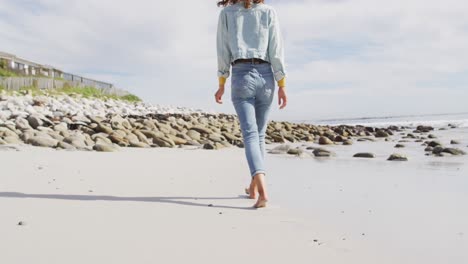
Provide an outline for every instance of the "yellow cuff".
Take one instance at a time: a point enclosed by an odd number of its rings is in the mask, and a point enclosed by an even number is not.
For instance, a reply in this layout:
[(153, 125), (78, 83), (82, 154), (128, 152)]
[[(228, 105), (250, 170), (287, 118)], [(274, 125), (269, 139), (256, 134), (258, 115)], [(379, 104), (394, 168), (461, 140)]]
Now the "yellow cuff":
[(285, 87), (285, 84), (286, 78), (281, 79), (283, 80), (278, 81), (278, 86), (281, 87)]
[(219, 85), (224, 85), (226, 82), (226, 78), (224, 77), (219, 77)]

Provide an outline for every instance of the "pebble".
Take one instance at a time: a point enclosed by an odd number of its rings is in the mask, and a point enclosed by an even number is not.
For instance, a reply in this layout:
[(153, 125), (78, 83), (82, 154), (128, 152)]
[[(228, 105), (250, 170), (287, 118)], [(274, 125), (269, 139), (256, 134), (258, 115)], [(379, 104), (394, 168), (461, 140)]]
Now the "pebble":
[(363, 152), (361, 153), (357, 153), (352, 157), (359, 158), (375, 158), (375, 154), (367, 152)]
[(399, 154), (393, 154), (386, 160), (393, 161), (408, 161), (408, 159), (405, 155)]

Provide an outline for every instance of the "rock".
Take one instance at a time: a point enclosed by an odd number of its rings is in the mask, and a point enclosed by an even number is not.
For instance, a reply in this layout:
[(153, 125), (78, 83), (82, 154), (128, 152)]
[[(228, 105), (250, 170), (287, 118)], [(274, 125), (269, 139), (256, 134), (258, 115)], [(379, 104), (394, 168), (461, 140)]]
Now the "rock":
[(62, 122), (62, 123), (55, 125), (53, 128), (54, 131), (66, 131), (68, 130), (68, 126), (67, 123)]
[(302, 154), (303, 152), (303, 150), (298, 148), (294, 148), (296, 149), (289, 149), (287, 153), (287, 154), (294, 155), (298, 155), (298, 156)]
[(296, 142), (296, 140), (294, 136), (288, 133), (284, 133), (283, 137), (288, 141), (294, 143), (292, 142)]
[(361, 142), (368, 141), (374, 142), (375, 140), (371, 138), (359, 138), (357, 141)]
[(15, 122), (16, 126), (16, 128), (22, 131), (30, 129), (32, 129), (32, 128), (29, 124), (28, 120), (24, 119), (25, 118), (18, 117)]
[(430, 132), (430, 131), (434, 130), (434, 128), (430, 126), (426, 126), (420, 125), (415, 128), (419, 131), (420, 131), (424, 133)]
[(40, 126), (42, 126), (43, 122), (38, 116), (30, 115), (27, 119), (27, 120), (29, 124), (33, 129), (37, 129)]
[(232, 147), (233, 145), (226, 141), (223, 141), (221, 142), (218, 143), (222, 145), (225, 147)]
[(67, 150), (76, 150), (76, 147), (68, 143), (64, 142), (59, 142), (57, 146), (59, 148)]
[(222, 134), (227, 141), (232, 144), (234, 144), (242, 140), (242, 139), (239, 138), (232, 134), (227, 132), (223, 132)]
[(99, 152), (113, 152), (118, 151), (118, 147), (117, 149), (114, 145), (106, 144), (97, 144), (93, 146), (93, 149)]
[(397, 144), (396, 143), (395, 148), (403, 148), (406, 146), (403, 144)]
[(385, 132), (387, 131), (381, 130), (377, 130), (375, 133), (375, 137), (381, 138), (388, 137), (389, 137), (389, 133)]
[(134, 141), (130, 141), (130, 145), (129, 145), (130, 147), (139, 148), (148, 148), (150, 147), (149, 144), (144, 143), (142, 142)]
[(210, 150), (215, 150), (216, 148), (216, 146), (212, 143), (207, 143), (203, 145), (203, 149)]
[(439, 146), (435, 146), (432, 151), (432, 153), (437, 155), (438, 154), (442, 153), (444, 149), (444, 148), (438, 145)]
[(64, 138), (63, 141), (65, 143), (67, 143), (73, 146), (74, 147), (79, 149), (83, 149), (87, 147), (86, 143), (85, 142), (85, 138), (84, 136), (80, 136), (75, 135)]
[(338, 142), (344, 142), (345, 140), (345, 138), (343, 136), (339, 135), (335, 137), (333, 141)]
[(227, 147), (225, 145), (220, 142), (214, 142), (215, 148), (216, 149), (221, 149)]
[(50, 100), (49, 99), (47, 96), (37, 96), (33, 98), (33, 105), (36, 106), (44, 106), (48, 105)]
[(199, 126), (195, 126), (190, 129), (193, 130), (194, 130), (202, 134), (209, 134), (213, 132), (209, 129), (205, 127)]
[(463, 151), (459, 149), (455, 148), (445, 148), (440, 152), (447, 153), (454, 155), (464, 155), (467, 154)]
[(95, 130), (95, 131), (104, 133), (109, 134), (111, 134), (113, 131), (114, 130), (110, 127), (99, 122), (98, 124), (97, 122), (97, 126)]
[(109, 139), (114, 143), (120, 146), (127, 146), (129, 145), (129, 141), (123, 137), (122, 136), (122, 135), (115, 131), (109, 135)]
[(319, 144), (322, 145), (330, 145), (334, 144), (333, 141), (326, 137), (322, 136), (319, 139)]
[(433, 147), (426, 147), (424, 151), (428, 152), (432, 152), (433, 151)]
[(450, 144), (459, 144), (461, 143), (457, 140), (452, 140), (451, 139)]
[(353, 145), (353, 141), (349, 139), (348, 139), (344, 141), (343, 140), (343, 145)]
[(160, 132), (156, 132), (145, 130), (141, 130), (142, 133), (146, 136), (153, 139), (153, 144), (155, 144), (160, 147), (172, 147), (176, 146), (175, 142), (174, 141), (170, 139), (165, 137), (165, 135)]
[(40, 136), (36, 136), (31, 138), (28, 140), (28, 143), (35, 146), (44, 147), (55, 147), (57, 146), (59, 142), (56, 140), (51, 138)]
[(13, 144), (17, 145), (18, 144), (22, 144), (23, 142), (16, 136), (7, 136), (3, 138), (3, 141), (7, 143), (8, 144)]
[(132, 128), (128, 120), (127, 120), (123, 118), (119, 115), (115, 115), (111, 118), (110, 123), (112, 128), (115, 129), (130, 129)]
[(151, 143), (150, 141), (141, 131), (137, 130), (134, 130), (131, 132), (137, 136), (139, 141), (144, 143), (148, 145), (152, 144)]
[(220, 142), (224, 140), (224, 137), (223, 139), (222, 135), (215, 133), (213, 133), (209, 135), (208, 139), (214, 142)]
[(430, 135), (429, 133), (428, 138), (432, 139), (437, 138), (435, 135), (431, 134)]
[(408, 158), (405, 156), (401, 154), (393, 154), (386, 160), (393, 161), (408, 161)]
[(429, 143), (428, 141), (428, 146), (433, 147), (441, 146), (442, 144), (440, 142), (436, 141), (430, 141)]
[(291, 146), (287, 144), (284, 144), (280, 145), (274, 148), (267, 153), (274, 154), (284, 154), (288, 153), (288, 152), (291, 148)]
[(280, 143), (284, 143), (286, 142), (283, 136), (279, 133), (274, 132), (276, 133), (271, 133), (269, 136), (272, 138), (273, 142)]
[(333, 154), (330, 151), (322, 148), (318, 148), (314, 149), (313, 153), (315, 157), (329, 157)]
[(187, 131), (187, 137), (188, 135), (191, 139), (195, 140), (199, 140), (201, 139), (201, 135), (198, 131), (191, 129)]
[(166, 137), (171, 140), (176, 144), (174, 145), (185, 145), (187, 142), (188, 141), (184, 139), (173, 135), (171, 134), (167, 134)]
[(363, 152), (361, 153), (357, 153), (352, 157), (361, 158), (375, 158), (375, 154), (367, 152)]

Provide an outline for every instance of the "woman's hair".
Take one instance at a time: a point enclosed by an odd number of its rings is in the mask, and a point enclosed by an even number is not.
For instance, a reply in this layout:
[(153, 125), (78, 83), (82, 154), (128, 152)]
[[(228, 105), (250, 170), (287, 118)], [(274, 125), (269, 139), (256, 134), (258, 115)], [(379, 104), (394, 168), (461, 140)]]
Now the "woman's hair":
[[(226, 7), (224, 6), (235, 4), (241, 1), (242, 0), (223, 0), (218, 2), (218, 6), (221, 6)], [(264, 0), (244, 0), (244, 4), (245, 8), (250, 8), (252, 4), (252, 2), (256, 4), (263, 3), (264, 3)]]

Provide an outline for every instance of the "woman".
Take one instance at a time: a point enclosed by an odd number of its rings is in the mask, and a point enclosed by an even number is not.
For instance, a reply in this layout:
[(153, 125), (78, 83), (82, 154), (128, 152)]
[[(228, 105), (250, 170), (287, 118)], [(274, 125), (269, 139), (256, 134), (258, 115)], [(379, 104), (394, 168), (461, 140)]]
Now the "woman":
[(221, 104), (226, 81), (230, 74), (230, 69), (232, 65), (231, 99), (238, 116), (243, 136), (246, 156), (252, 178), (248, 192), (251, 199), (256, 199), (258, 194), (258, 200), (253, 207), (257, 208), (265, 207), (268, 200), (265, 179), (266, 170), (264, 166), (265, 152), (265, 135), (267, 127), (269, 114), (275, 91), (275, 79), (278, 84), (278, 101), (281, 110), (286, 107), (287, 101), (285, 86), (285, 73), (282, 38), (276, 13), (272, 7), (264, 4), (264, 0), (227, 0), (218, 2), (218, 6), (224, 7), (219, 16), (217, 40), (219, 88), (215, 95), (216, 102)]

